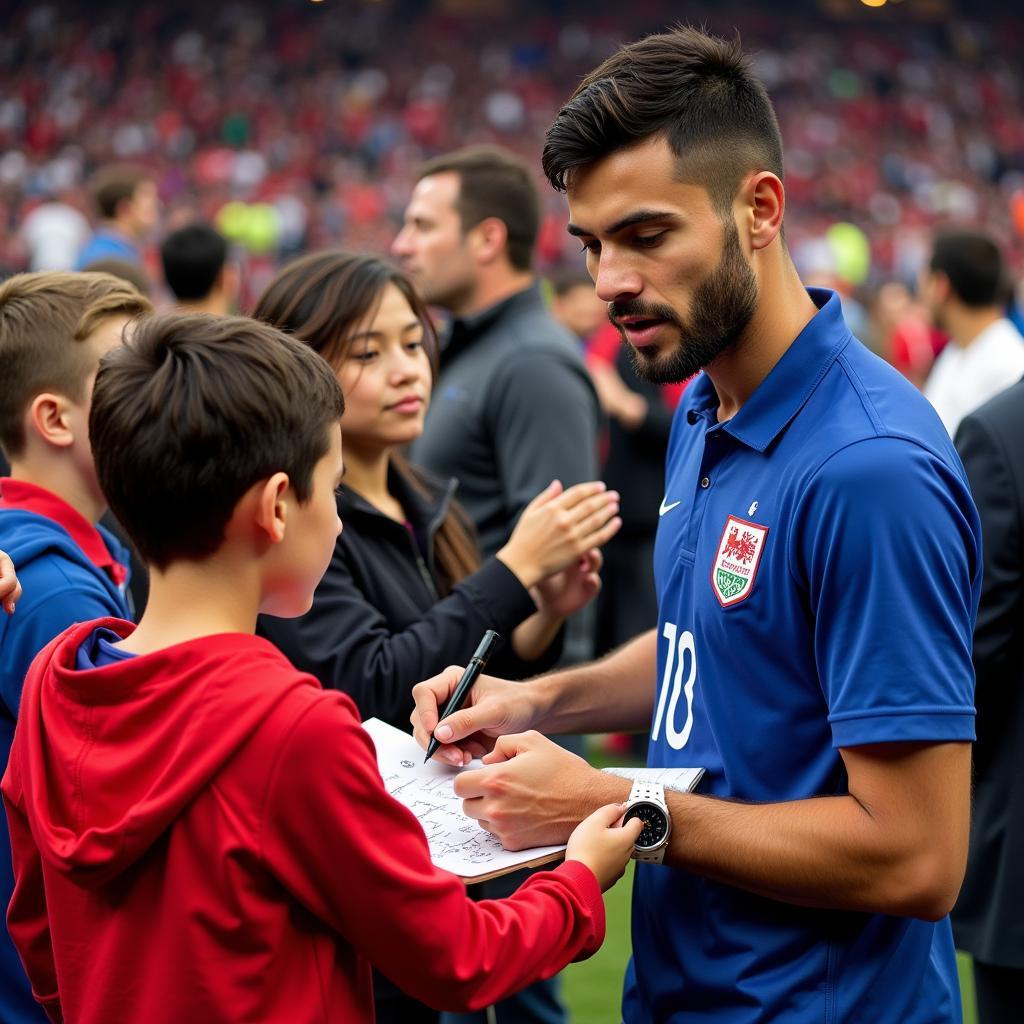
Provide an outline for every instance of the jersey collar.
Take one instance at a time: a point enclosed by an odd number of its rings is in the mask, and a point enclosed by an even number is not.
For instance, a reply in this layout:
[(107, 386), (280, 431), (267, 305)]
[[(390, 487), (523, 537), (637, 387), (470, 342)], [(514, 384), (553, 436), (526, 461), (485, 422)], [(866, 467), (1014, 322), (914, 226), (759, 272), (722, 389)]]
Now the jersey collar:
[(3, 477), (0, 481), (0, 507), (23, 510), (42, 516), (60, 525), (95, 566), (107, 573), (111, 580), (120, 587), (127, 580), (127, 569), (111, 553), (98, 529), (69, 504), (55, 494), (43, 488), (27, 482)]
[[(842, 350), (852, 338), (843, 318), (839, 296), (827, 289), (808, 288), (807, 292), (819, 311), (794, 340), (782, 357), (734, 417), (720, 427), (746, 446), (763, 453), (801, 409)], [(695, 409), (712, 409), (717, 407), (718, 401), (711, 379), (704, 373), (695, 384)]]

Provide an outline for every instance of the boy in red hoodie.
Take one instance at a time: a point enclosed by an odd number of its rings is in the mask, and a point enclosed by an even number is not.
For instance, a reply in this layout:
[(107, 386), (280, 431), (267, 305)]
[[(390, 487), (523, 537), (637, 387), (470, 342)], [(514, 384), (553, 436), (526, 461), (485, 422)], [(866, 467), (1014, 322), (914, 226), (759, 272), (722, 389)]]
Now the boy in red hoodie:
[(373, 747), (350, 699), (296, 670), (269, 643), (253, 635), (257, 613), (294, 616), (307, 611), (340, 529), (334, 494), (343, 472), (339, 422), (344, 400), (329, 366), (304, 345), (263, 324), (239, 318), (169, 315), (142, 322), (128, 345), (106, 356), (96, 381), (89, 426), (99, 477), (113, 510), (153, 570), (149, 604), (138, 628), (115, 618), (73, 626), (39, 654), (26, 680), (15, 742), (2, 790), (11, 829), (16, 883), (7, 921), (38, 998), (53, 1021), (94, 1022), (372, 1022), (371, 963), (422, 1002), (452, 1010), (482, 1007), (595, 951), (604, 936), (602, 890), (622, 874), (639, 826), (612, 827), (623, 807), (610, 804), (578, 826), (561, 867), (535, 875), (507, 900), (473, 903), (457, 878), (432, 866), (422, 828), (382, 787)]

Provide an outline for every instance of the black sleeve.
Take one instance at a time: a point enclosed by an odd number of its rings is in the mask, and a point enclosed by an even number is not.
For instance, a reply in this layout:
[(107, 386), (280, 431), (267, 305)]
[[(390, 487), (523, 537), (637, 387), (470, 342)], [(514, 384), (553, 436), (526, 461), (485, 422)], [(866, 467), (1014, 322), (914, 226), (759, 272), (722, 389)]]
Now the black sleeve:
[(495, 469), (501, 482), (510, 524), (514, 523), (527, 504), (555, 478), (567, 486), (597, 478), (597, 451), (598, 411), (596, 394), (583, 366), (576, 367), (569, 360), (549, 352), (535, 352), (509, 360), (509, 370), (495, 377), (491, 406), (496, 465)]
[(340, 545), (317, 591), (310, 611), (296, 620), (261, 616), (258, 631), (273, 643), (300, 669), (317, 677), (325, 688), (339, 689), (353, 698), (363, 718), (377, 717), (409, 732), (412, 707), (411, 688), (418, 682), (440, 672), (450, 664), (465, 665), (488, 627), (505, 636), (536, 610), (531, 596), (507, 567), (493, 557), (405, 629), (394, 630), (385, 615), (371, 604), (351, 573), (344, 549)]
[(1007, 452), (997, 436), (977, 416), (968, 416), (962, 422), (956, 434), (956, 446), (965, 467), (982, 525), (983, 579), (980, 606), (974, 636), (974, 661), (979, 690), (989, 682), (997, 683), (1006, 667), (1020, 618), (1022, 586), (1022, 561), (1020, 527), (1020, 515)]

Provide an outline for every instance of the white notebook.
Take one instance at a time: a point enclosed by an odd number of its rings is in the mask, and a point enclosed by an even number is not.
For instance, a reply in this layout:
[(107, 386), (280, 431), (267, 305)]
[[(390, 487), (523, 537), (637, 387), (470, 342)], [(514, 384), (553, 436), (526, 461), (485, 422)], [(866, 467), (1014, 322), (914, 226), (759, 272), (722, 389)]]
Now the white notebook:
[[(362, 723), (376, 746), (379, 771), (389, 794), (410, 809), (422, 825), (428, 841), (433, 863), (471, 883), (481, 882), (519, 868), (536, 866), (562, 859), (565, 844), (512, 852), (505, 850), (498, 841), (462, 812), (462, 800), (453, 792), (453, 778), (463, 770), (448, 766), (434, 759), (424, 764), (425, 753), (411, 736), (378, 719), (369, 719)], [(481, 767), (481, 761), (473, 761), (467, 768)]]
[(665, 789), (686, 792), (693, 791), (704, 774), (705, 768), (625, 768), (611, 767), (603, 769), (605, 772), (634, 781), (638, 780), (650, 783), (661, 783)]

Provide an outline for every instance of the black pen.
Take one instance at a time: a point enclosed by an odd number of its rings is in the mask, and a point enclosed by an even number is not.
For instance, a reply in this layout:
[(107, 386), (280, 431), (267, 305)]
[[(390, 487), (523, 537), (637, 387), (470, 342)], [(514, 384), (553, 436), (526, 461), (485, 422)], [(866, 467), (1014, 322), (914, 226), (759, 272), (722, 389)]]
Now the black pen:
[[(461, 707), (474, 683), (483, 670), (497, 642), (501, 639), (498, 633), (493, 630), (487, 630), (476, 651), (470, 660), (442, 712), (438, 724)], [(431, 734), (424, 763), (428, 763), (442, 744)]]

